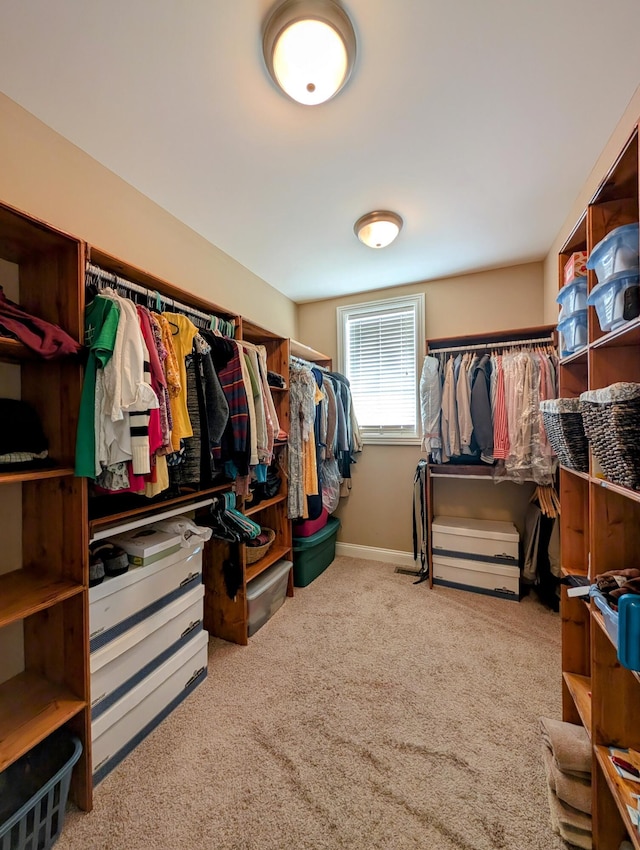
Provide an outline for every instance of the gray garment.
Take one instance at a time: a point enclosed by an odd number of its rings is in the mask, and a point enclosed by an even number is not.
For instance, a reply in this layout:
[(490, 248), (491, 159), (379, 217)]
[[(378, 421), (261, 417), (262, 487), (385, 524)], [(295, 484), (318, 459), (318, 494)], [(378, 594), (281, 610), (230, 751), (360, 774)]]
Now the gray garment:
[(219, 379), (214, 367), (210, 352), (203, 355), (201, 360), (204, 383), (207, 418), (210, 445), (216, 445), (220, 443), (229, 418), (229, 411), (228, 402), (220, 384)]
[(493, 450), (493, 423), (489, 388), (490, 384), (490, 356), (486, 353), (478, 361), (473, 371), (472, 378), (471, 405), (471, 413), (473, 421), (473, 433), (474, 439), (484, 459), (492, 458)]

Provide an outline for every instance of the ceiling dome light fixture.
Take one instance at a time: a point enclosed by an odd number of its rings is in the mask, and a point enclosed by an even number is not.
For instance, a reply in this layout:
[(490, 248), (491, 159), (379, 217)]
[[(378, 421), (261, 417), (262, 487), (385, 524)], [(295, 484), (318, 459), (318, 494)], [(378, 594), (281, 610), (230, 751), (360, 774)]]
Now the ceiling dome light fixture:
[(272, 12), (266, 21), (263, 36), (263, 52), (267, 68), (272, 78), (287, 96), (303, 105), (317, 105), (334, 97), (346, 83), (352, 71), (356, 54), (356, 37), (351, 21), (340, 5), (334, 0), (284, 0)]
[(360, 241), (372, 248), (383, 248), (392, 243), (398, 235), (403, 225), (403, 220), (400, 215), (390, 211), (374, 211), (360, 217), (354, 225), (354, 231)]

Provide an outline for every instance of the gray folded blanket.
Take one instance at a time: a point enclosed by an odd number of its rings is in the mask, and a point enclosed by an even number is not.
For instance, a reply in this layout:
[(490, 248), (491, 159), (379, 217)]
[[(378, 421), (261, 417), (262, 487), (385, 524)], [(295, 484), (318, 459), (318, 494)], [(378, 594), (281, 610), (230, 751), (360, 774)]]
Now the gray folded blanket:
[(591, 776), (592, 750), (591, 743), (588, 735), (583, 726), (542, 717), (540, 721), (542, 739), (545, 745), (550, 749), (559, 770), (566, 774), (585, 779)]

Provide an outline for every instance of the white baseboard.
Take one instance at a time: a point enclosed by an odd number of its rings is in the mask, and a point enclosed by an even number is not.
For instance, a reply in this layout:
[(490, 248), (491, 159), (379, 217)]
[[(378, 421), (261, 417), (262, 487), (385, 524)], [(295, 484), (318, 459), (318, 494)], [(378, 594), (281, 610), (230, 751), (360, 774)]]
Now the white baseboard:
[(400, 566), (418, 571), (420, 565), (414, 559), (412, 553), (402, 551), (337, 542), (336, 545), (336, 555), (379, 561)]

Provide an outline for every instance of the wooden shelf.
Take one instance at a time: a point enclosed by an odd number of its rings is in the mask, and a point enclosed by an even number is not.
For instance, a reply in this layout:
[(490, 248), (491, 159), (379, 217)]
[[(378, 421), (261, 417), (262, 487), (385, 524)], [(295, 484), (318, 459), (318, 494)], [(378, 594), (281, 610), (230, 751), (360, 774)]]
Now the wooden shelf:
[(592, 611), (592, 617), (607, 638), (611, 644), (617, 651), (617, 647), (615, 643), (607, 630), (605, 623), (604, 618), (602, 614), (599, 610), (594, 608)]
[(491, 477), (493, 472), (493, 466), (484, 464), (480, 465), (468, 464), (429, 464), (429, 471), (432, 476), (439, 477), (454, 477), (458, 476), (484, 478)]
[(64, 687), (53, 683), (34, 673), (26, 671), (0, 685), (0, 772), (58, 728), (85, 708), (86, 703), (73, 695)]
[(289, 547), (271, 547), (265, 556), (255, 563), (246, 566), (246, 582), (249, 582), (267, 569), (273, 564), (285, 557), (292, 551)]
[(629, 839), (637, 850), (640, 850), (640, 836), (636, 828), (632, 823), (627, 808), (627, 804), (637, 809), (637, 800), (631, 795), (640, 793), (640, 784), (628, 782), (619, 775), (610, 761), (608, 747), (598, 745), (594, 748), (598, 764), (602, 771), (629, 835)]
[(66, 477), (74, 475), (74, 469), (70, 467), (56, 467), (52, 468), (48, 468), (17, 470), (6, 472), (0, 472), (0, 484), (10, 484), (49, 479)]
[(586, 481), (590, 481), (590, 475), (587, 473), (573, 469), (564, 465), (560, 465), (560, 469), (570, 474), (581, 478)]
[(640, 491), (633, 490), (598, 477), (590, 476), (590, 481), (594, 484), (611, 491), (631, 500), (640, 502)]
[(0, 628), (10, 623), (27, 617), (84, 591), (84, 585), (52, 575), (37, 575), (33, 570), (23, 569), (0, 575)]
[(94, 518), (90, 522), (90, 536), (93, 537), (97, 532), (139, 517), (151, 516), (164, 510), (183, 504), (188, 511), (188, 504), (212, 495), (230, 490), (233, 483), (229, 481), (213, 487), (200, 490), (196, 490), (171, 499), (167, 499), (116, 513)]
[(592, 713), (591, 692), (591, 681), (590, 677), (564, 672), (563, 677), (569, 691), (570, 692), (585, 729), (590, 737), (591, 733), (591, 717)]
[(637, 346), (640, 342), (640, 317), (639, 317), (608, 333), (591, 343), (590, 348), (594, 350), (611, 347), (616, 347)]
[(579, 364), (579, 365), (586, 364), (588, 355), (588, 346), (584, 346), (583, 348), (559, 360), (560, 366), (569, 366)]
[(287, 499), (287, 494), (279, 494), (271, 499), (267, 499), (254, 506), (250, 506), (244, 509), (243, 512), (245, 516), (251, 516), (267, 508), (280, 503)]
[(40, 359), (35, 352), (17, 340), (0, 336), (0, 361), (10, 363), (18, 364), (24, 361)]

